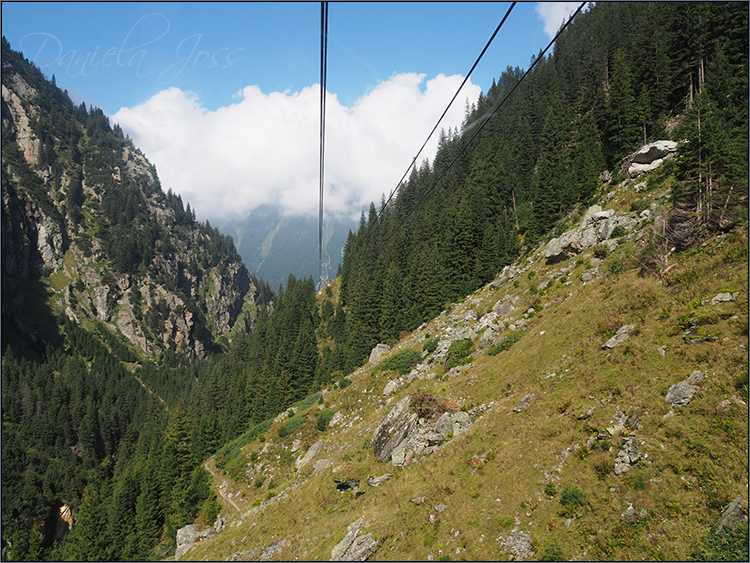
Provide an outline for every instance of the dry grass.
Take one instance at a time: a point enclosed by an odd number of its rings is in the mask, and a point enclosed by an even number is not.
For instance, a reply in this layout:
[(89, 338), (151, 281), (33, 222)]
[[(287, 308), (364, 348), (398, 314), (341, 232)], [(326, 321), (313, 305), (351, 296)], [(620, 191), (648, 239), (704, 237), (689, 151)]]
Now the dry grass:
[[(620, 560), (687, 558), (696, 542), (712, 527), (722, 507), (739, 494), (748, 494), (748, 407), (737, 403), (721, 413), (715, 408), (723, 399), (740, 394), (738, 382), (747, 375), (747, 231), (739, 229), (685, 256), (664, 276), (640, 275), (635, 262), (618, 275), (610, 273), (604, 260), (598, 277), (584, 285), (580, 277), (592, 255), (590, 251), (558, 265), (545, 265), (535, 250), (530, 271), (498, 290), (482, 289), (399, 344), (420, 349), (427, 333), (434, 336), (450, 314), (457, 318), (473, 307), (481, 315), (506, 294), (519, 295), (518, 307), (507, 320), (515, 321), (537, 300), (551, 305), (526, 319), (525, 334), (512, 348), (490, 357), (486, 349), (471, 356), (472, 365), (457, 377), (444, 377), (439, 366), (386, 399), (381, 392), (393, 373), (371, 373), (369, 366), (352, 375), (352, 386), (325, 394), (326, 403), (344, 417), (322, 435), (315, 427), (316, 404), (310, 407), (305, 423), (286, 439), (277, 438), (278, 423), (267, 432), (265, 444), (255, 440), (244, 451), (269, 467), (280, 491), (295, 483), (305, 482), (265, 510), (245, 517), (239, 527), (237, 513), (224, 533), (190, 550), (185, 559), (223, 559), (233, 553), (288, 540), (274, 560), (327, 559), (351, 522), (365, 515), (364, 533), (371, 532), (380, 545), (373, 560), (424, 560), (449, 555), (452, 559), (507, 560), (512, 555), (501, 550), (497, 538), (517, 528), (533, 535), (537, 556), (555, 544), (566, 558)], [(474, 423), (469, 432), (452, 438), (440, 451), (402, 469), (376, 460), (367, 444), (379, 422), (397, 401), (419, 389), (467, 408), (496, 401), (497, 405)], [(316, 459), (330, 459), (333, 466), (314, 476), (309, 465), (299, 469), (278, 463), (296, 438), (304, 444), (295, 458), (321, 437), (327, 444)], [(680, 318), (697, 310), (712, 316), (717, 341), (691, 345), (683, 343)], [(696, 369), (708, 374), (692, 402), (684, 408), (671, 407), (664, 400), (668, 387), (686, 378)], [(634, 432), (643, 459), (621, 477), (613, 474), (614, 459), (628, 432)], [(587, 500), (572, 521), (562, 514), (561, 492), (566, 488), (582, 492)], [(637, 329), (626, 344), (608, 351), (600, 348), (615, 329), (631, 322)], [(555, 282), (540, 295), (530, 290), (571, 262), (576, 266), (566, 274), (570, 285)], [(254, 475), (233, 487), (244, 490), (246, 506), (266, 497), (267, 489), (253, 489)], [(735, 302), (701, 307), (696, 303), (727, 290), (740, 292)], [(336, 491), (332, 478), (359, 480), (360, 494)], [(586, 441), (616, 426), (623, 416), (627, 425), (589, 450)], [(533, 391), (536, 399), (518, 415), (511, 411), (521, 398)], [(366, 485), (367, 475), (394, 474), (377, 488)], [(642, 518), (632, 524), (621, 517), (631, 503)], [(551, 482), (558, 492), (551, 499), (544, 489)], [(425, 497), (419, 506), (410, 500)], [(434, 507), (448, 505), (442, 513)]]

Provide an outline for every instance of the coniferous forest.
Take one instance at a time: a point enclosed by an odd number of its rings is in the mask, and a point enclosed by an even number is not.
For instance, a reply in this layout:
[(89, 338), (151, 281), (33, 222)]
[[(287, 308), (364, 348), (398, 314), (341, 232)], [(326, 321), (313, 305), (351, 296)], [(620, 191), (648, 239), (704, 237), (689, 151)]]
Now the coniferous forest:
[[(532, 59), (533, 69), (501, 68), (493, 86), (467, 107), (462, 128), (441, 133), (437, 156), (413, 169), (392, 200), (372, 204), (348, 238), (334, 293), (329, 286), (317, 299), (314, 280), (291, 277), (275, 293), (261, 279), (247, 278), (255, 289), (252, 324), (218, 336), (202, 272), (239, 261), (231, 238), (196, 220), (194, 211), (145, 175), (116, 182), (111, 171), (124, 147), (137, 151), (118, 126), (111, 126), (101, 110), (76, 105), (3, 41), (3, 85), (17, 72), (36, 89), (42, 115), (32, 126), (41, 146), (37, 167), (27, 164), (6, 124), (10, 114), (3, 99), (3, 197), (11, 200), (22, 192), (72, 229), (71, 245), (115, 276), (149, 280), (174, 292), (181, 300), (142, 298), (133, 309), (145, 333), (156, 342), (148, 354), (100, 320), (75, 318), (45, 305), (44, 275), (33, 278), (30, 291), (40, 300), (32, 317), (39, 320), (34, 341), (14, 336), (18, 329), (6, 316), (6, 299), (12, 298), (3, 260), (2, 450), (2, 552), (4, 560), (160, 560), (173, 554), (176, 529), (197, 520), (211, 526), (220, 510), (204, 462), (232, 440), (262, 427), (285, 409), (327, 387), (348, 385), (346, 376), (362, 365), (377, 342), (393, 342), (492, 279), (524, 249), (561, 233), (564, 221), (587, 207), (605, 173), (617, 178), (621, 160), (645, 143), (660, 139), (680, 140), (677, 157), (668, 163), (677, 181), (672, 187), (669, 245), (687, 249), (703, 236), (748, 220), (748, 5), (739, 2), (597, 3), (576, 17), (549, 54)], [(195, 324), (192, 335), (206, 353), (196, 354), (155, 336), (187, 312)], [(203, 245), (170, 271), (157, 257), (179, 255), (179, 239), (192, 237)], [(76, 522), (67, 535), (56, 530), (63, 505), (72, 508)], [(169, 210), (169, 225), (154, 220), (156, 206)], [(13, 222), (3, 206), (3, 252), (6, 256), (6, 224)], [(83, 177), (99, 191), (97, 197), (84, 195)], [(638, 258), (647, 265), (652, 258), (646, 247)], [(195, 280), (199, 289), (189, 294), (186, 280)], [(51, 170), (45, 181), (36, 171)]]

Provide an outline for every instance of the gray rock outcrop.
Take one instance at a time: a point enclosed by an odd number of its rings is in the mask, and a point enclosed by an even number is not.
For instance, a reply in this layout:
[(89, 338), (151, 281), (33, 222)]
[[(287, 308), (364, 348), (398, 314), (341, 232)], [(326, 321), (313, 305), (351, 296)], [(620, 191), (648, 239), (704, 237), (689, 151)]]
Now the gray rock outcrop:
[(450, 413), (446, 412), (441, 415), (434, 427), (434, 431), (442, 435), (444, 440), (448, 438), (454, 434), (453, 426), (453, 422)]
[(497, 539), (502, 549), (513, 554), (515, 560), (526, 560), (534, 555), (531, 536), (528, 532), (520, 531), (514, 531), (506, 536), (502, 536)]
[(722, 512), (717, 525), (717, 530), (721, 531), (725, 529), (732, 530), (738, 525), (748, 520), (747, 511), (743, 508), (742, 503), (743, 497), (740, 495), (735, 498)]
[(545, 247), (544, 255), (549, 263), (554, 263), (593, 247), (601, 242), (608, 241), (617, 227), (621, 227), (624, 231), (631, 231), (637, 226), (638, 220), (626, 214), (618, 213), (611, 209), (604, 211), (597, 204), (589, 208), (578, 227), (564, 233), (560, 237), (551, 239)]
[(367, 480), (367, 484), (371, 486), (376, 487), (381, 483), (389, 480), (393, 475), (389, 473), (379, 476), (372, 476), (368, 475)]
[(388, 396), (393, 393), (399, 388), (400, 384), (399, 379), (395, 379), (388, 382), (385, 387), (383, 391), (383, 396)]
[(609, 339), (602, 345), (602, 349), (611, 349), (624, 343), (629, 337), (636, 325), (628, 324), (629, 325), (624, 325), (618, 329), (614, 336)]
[(634, 437), (632, 434), (625, 437), (621, 448), (616, 457), (614, 464), (614, 474), (618, 476), (623, 474), (629, 470), (633, 464), (640, 460), (642, 456), (638, 450), (637, 446), (634, 442)]
[(519, 413), (527, 407), (535, 398), (535, 393), (531, 393), (522, 398), (519, 402), (513, 409), (513, 413)]
[(515, 298), (511, 296), (506, 296), (500, 300), (493, 306), (493, 310), (499, 318), (507, 315), (513, 310), (514, 306)]
[(471, 425), (471, 417), (467, 412), (459, 411), (451, 414), (451, 420), (453, 424), (453, 431), (454, 437), (466, 431)]
[(700, 370), (695, 370), (687, 380), (680, 382), (669, 387), (666, 397), (666, 402), (675, 406), (683, 406), (688, 405), (699, 388), (696, 384), (703, 380), (705, 376)]
[(312, 445), (304, 455), (299, 457), (295, 462), (295, 468), (299, 469), (310, 462), (319, 452), (323, 445), (325, 441), (324, 440), (320, 440)]
[(364, 521), (364, 515), (348, 526), (346, 536), (333, 549), (331, 553), (331, 561), (365, 561), (378, 549), (378, 543), (372, 536), (372, 532), (365, 535), (358, 535), (361, 529)]
[(505, 283), (510, 280), (515, 278), (520, 272), (512, 265), (506, 265), (496, 279), (491, 282), (490, 285), (493, 289), (497, 289)]
[(493, 328), (489, 327), (482, 333), (482, 335), (479, 340), (478, 345), (480, 349), (485, 347), (496, 338), (497, 334)]
[(704, 305), (707, 303), (711, 305), (715, 305), (719, 303), (735, 301), (737, 295), (736, 291), (735, 293), (724, 292), (718, 294), (711, 299), (702, 301), (701, 304)]
[(199, 537), (200, 533), (198, 526), (194, 524), (191, 524), (177, 530), (176, 541), (177, 545), (175, 555), (175, 560), (178, 560), (183, 555), (195, 544)]
[(314, 473), (317, 474), (322, 472), (326, 469), (332, 465), (332, 461), (328, 459), (321, 459), (316, 461), (314, 465)]
[(371, 440), (371, 443), (375, 457), (382, 462), (389, 460), (394, 449), (416, 428), (417, 422), (417, 414), (410, 412), (411, 398), (407, 396), (397, 403), (393, 408), (386, 416), (375, 431)]
[(637, 151), (629, 156), (625, 161), (629, 176), (634, 178), (652, 170), (662, 165), (664, 160), (670, 159), (675, 155), (677, 148), (677, 141), (661, 140), (646, 144)]
[(374, 365), (379, 363), (385, 354), (390, 351), (390, 347), (386, 344), (380, 343), (373, 348), (369, 357), (369, 363)]

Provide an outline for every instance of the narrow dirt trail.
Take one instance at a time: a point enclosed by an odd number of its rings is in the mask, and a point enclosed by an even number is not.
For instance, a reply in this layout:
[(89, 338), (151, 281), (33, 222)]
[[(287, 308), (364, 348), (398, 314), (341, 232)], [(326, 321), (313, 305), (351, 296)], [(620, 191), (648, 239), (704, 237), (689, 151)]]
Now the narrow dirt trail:
[[(242, 511), (240, 507), (231, 499), (227, 496), (225, 492), (223, 487), (218, 487), (218, 491), (221, 497), (234, 507), (238, 512)], [(227, 480), (220, 476), (214, 471), (209, 467), (208, 462), (205, 462), (204, 465), (205, 469), (211, 473), (215, 477), (220, 479), (226, 486)]]

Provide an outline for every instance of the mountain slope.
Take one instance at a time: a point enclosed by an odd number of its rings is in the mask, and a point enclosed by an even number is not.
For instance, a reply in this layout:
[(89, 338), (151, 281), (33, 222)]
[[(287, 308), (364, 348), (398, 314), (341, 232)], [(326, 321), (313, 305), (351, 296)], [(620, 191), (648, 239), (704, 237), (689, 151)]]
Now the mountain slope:
[(201, 462), (186, 447), (187, 420), (178, 402), (210, 367), (213, 354), (250, 332), (258, 315), (268, 315), (274, 298), (268, 286), (248, 274), (228, 237), (196, 221), (192, 212), (173, 192), (163, 193), (153, 167), (116, 125), (112, 128), (101, 110), (76, 105), (38, 70), (2, 40), (2, 406), (2, 558), (31, 560), (148, 559), (174, 544), (170, 530), (198, 518), (214, 519), (217, 507)]
[[(572, 240), (592, 225), (621, 224), (589, 244), (553, 255), (558, 239), (546, 240), (525, 253), (494, 280), (404, 338), (392, 349), (350, 375), (351, 384), (330, 387), (222, 448), (208, 466), (219, 470), (214, 482), (241, 510), (224, 503), (223, 532), (204, 534), (180, 559), (317, 559), (424, 560), (591, 559), (619, 560), (747, 557), (746, 525), (736, 528), (729, 544), (717, 543), (716, 521), (734, 498), (747, 515), (748, 443), (747, 371), (748, 321), (747, 223), (708, 238), (689, 251), (665, 256), (661, 273), (640, 265), (634, 250), (648, 245), (664, 223), (672, 177), (668, 167), (618, 184), (601, 184), (598, 197), (603, 205), (570, 219), (561, 231)], [(411, 436), (382, 461), (382, 422), (401, 411), (410, 404), (400, 420), (412, 420)], [(453, 428), (440, 438), (429, 433), (442, 410), (455, 413)], [(675, 399), (678, 389), (693, 391), (691, 399)], [(614, 345), (610, 337), (629, 331), (625, 341)], [(419, 407), (424, 421), (407, 417)], [(455, 351), (471, 343), (467, 357)]]
[[(229, 337), (231, 331), (245, 332), (252, 327), (258, 299), (268, 301), (268, 292), (246, 271), (230, 240), (208, 225), (197, 224), (189, 206), (185, 209), (179, 196), (162, 192), (153, 167), (116, 126), (113, 130), (101, 110), (74, 106), (67, 97), (9, 47), (4, 39), (2, 79), (3, 191), (3, 342), (34, 347), (40, 331), (49, 335), (55, 331), (50, 314), (62, 314), (79, 322), (96, 319), (124, 336), (135, 349), (149, 358), (171, 348), (199, 358), (218, 348), (217, 339)], [(49, 290), (48, 310), (42, 312), (40, 300), (32, 297)]]

